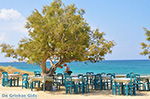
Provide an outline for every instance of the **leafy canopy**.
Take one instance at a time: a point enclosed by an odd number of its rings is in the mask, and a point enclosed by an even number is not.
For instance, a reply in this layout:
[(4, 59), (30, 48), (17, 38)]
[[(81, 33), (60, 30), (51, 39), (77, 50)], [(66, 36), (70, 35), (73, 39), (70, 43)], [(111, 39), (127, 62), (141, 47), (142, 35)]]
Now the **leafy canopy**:
[(74, 4), (66, 6), (62, 2), (61, 0), (55, 0), (48, 6), (44, 6), (42, 12), (40, 12), (36, 10), (27, 18), (27, 22), (25, 26), (27, 28), (28, 32), (29, 38), (22, 39), (19, 43), (18, 48), (13, 48), (15, 47), (5, 44), (1, 44), (2, 52), (6, 53), (6, 57), (12, 57), (22, 61), (24, 60), (30, 63), (34, 63), (41, 64), (49, 59), (51, 63), (55, 63), (53, 61), (58, 60), (56, 61), (60, 64), (59, 65), (67, 62), (78, 61), (85, 61), (89, 60), (93, 62), (96, 62), (102, 60), (107, 53), (111, 53), (112, 52), (111, 48), (115, 45), (113, 41), (109, 41), (104, 38), (104, 33), (99, 31), (98, 29), (94, 30), (92, 30), (90, 26), (86, 21), (83, 16), (85, 12), (83, 9), (80, 9), (76, 8)]
[(150, 39), (150, 30), (149, 30), (145, 28), (146, 33), (144, 34), (148, 37), (145, 39), (149, 42), (147, 43), (142, 42), (141, 45), (143, 50), (144, 51), (139, 54), (143, 55), (147, 55), (150, 59), (150, 43), (149, 45)]

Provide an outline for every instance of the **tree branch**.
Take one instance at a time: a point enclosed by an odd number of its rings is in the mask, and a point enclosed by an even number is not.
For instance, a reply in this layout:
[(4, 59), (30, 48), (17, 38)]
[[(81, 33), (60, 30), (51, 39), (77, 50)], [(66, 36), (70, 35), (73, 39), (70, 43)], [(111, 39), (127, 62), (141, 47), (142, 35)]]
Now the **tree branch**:
[(51, 58), (49, 58), (51, 66), (55, 65), (54, 64)]

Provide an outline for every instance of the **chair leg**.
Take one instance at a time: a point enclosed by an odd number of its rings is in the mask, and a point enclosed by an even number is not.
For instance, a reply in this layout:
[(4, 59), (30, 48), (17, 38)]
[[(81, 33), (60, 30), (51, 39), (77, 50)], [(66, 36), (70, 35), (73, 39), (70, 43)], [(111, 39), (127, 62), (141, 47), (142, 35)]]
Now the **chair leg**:
[(129, 95), (129, 91), (128, 93), (129, 90), (128, 85), (125, 85), (125, 94), (128, 95)]
[(115, 89), (113, 85), (112, 90), (112, 94), (115, 95)]
[(66, 94), (68, 94), (68, 88), (66, 88)]
[(60, 90), (61, 85), (60, 84), (58, 89)]
[(15, 79), (13, 80), (14, 86), (16, 86), (16, 80)]
[(118, 90), (118, 94), (121, 95), (121, 91), (119, 86)]
[(78, 86), (75, 86), (74, 89), (74, 93), (78, 94)]
[(19, 86), (19, 77), (17, 80), (17, 86)]
[(86, 93), (85, 92), (84, 86), (82, 86), (82, 94)]
[(40, 88), (40, 80), (38, 83), (38, 88)]
[(73, 88), (69, 87), (69, 93), (72, 94), (72, 89)]
[(43, 91), (47, 90), (45, 88), (45, 83), (43, 83)]
[(9, 85), (11, 88), (12, 84), (12, 79), (10, 79), (10, 85)]

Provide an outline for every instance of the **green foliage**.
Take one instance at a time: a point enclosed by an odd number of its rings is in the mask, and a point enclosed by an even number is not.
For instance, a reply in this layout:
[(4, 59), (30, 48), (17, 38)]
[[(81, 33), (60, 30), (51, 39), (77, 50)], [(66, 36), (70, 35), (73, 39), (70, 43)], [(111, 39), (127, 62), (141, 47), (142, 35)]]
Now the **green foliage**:
[(19, 44), (18, 48), (14, 49), (12, 46), (4, 44), (1, 45), (2, 49), (2, 52), (7, 54), (5, 55), (8, 57), (12, 57), (16, 58), (20, 60), (25, 60), (29, 62), (30, 63), (34, 63), (41, 64), (47, 61), (49, 59), (51, 63), (55, 63), (53, 61), (57, 60), (58, 61), (57, 65), (60, 65), (67, 62), (78, 61), (85, 61), (89, 60), (93, 62), (96, 62), (102, 60), (107, 53), (112, 53), (111, 49), (114, 45), (114, 41), (107, 41), (104, 37), (104, 33), (99, 31), (98, 29), (94, 30), (91, 30), (91, 28), (84, 18), (83, 16), (85, 12), (83, 9), (79, 9), (74, 6), (76, 5), (70, 5), (66, 6), (60, 1), (62, 0), (55, 0), (48, 6), (44, 6), (43, 10), (41, 13), (37, 10), (36, 10), (27, 18), (27, 22), (25, 27), (28, 29), (29, 37), (31, 38), (22, 39)]
[[(150, 44), (147, 44), (142, 42), (141, 45), (143, 50), (144, 51), (139, 54), (143, 55), (147, 55), (150, 59)], [(150, 39), (150, 31), (145, 28), (146, 33), (144, 34), (148, 37), (146, 39), (149, 43)]]

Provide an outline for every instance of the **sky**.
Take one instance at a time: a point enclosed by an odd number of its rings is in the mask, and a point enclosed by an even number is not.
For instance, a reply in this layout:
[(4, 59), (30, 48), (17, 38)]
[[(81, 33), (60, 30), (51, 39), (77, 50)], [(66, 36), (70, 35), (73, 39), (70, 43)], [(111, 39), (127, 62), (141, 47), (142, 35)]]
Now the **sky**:
[[(147, 59), (147, 57), (139, 54), (142, 50), (141, 49), (140, 43), (146, 41), (145, 38), (146, 38), (144, 29), (142, 28), (146, 28), (150, 29), (150, 15), (149, 11), (150, 7), (150, 0), (62, 0), (66, 5), (69, 4), (74, 4), (79, 8), (83, 8), (86, 12), (84, 16), (86, 20), (90, 25), (93, 28), (99, 28), (100, 31), (105, 32), (105, 36), (108, 40), (112, 40), (115, 41), (116, 45), (112, 50), (113, 50), (112, 54), (110, 54), (106, 55), (106, 60), (126, 60), (143, 59)], [(19, 40), (25, 37), (28, 35), (27, 31), (24, 27), (26, 20), (26, 19), (34, 10), (35, 9), (39, 9), (37, 10), (41, 11), (43, 6), (45, 5), (49, 5), (53, 0), (0, 0), (0, 43), (5, 43), (10, 44), (16, 46), (19, 42)], [(8, 58), (4, 57), (4, 54), (0, 53), (0, 62), (3, 62), (12, 61), (12, 58)]]

